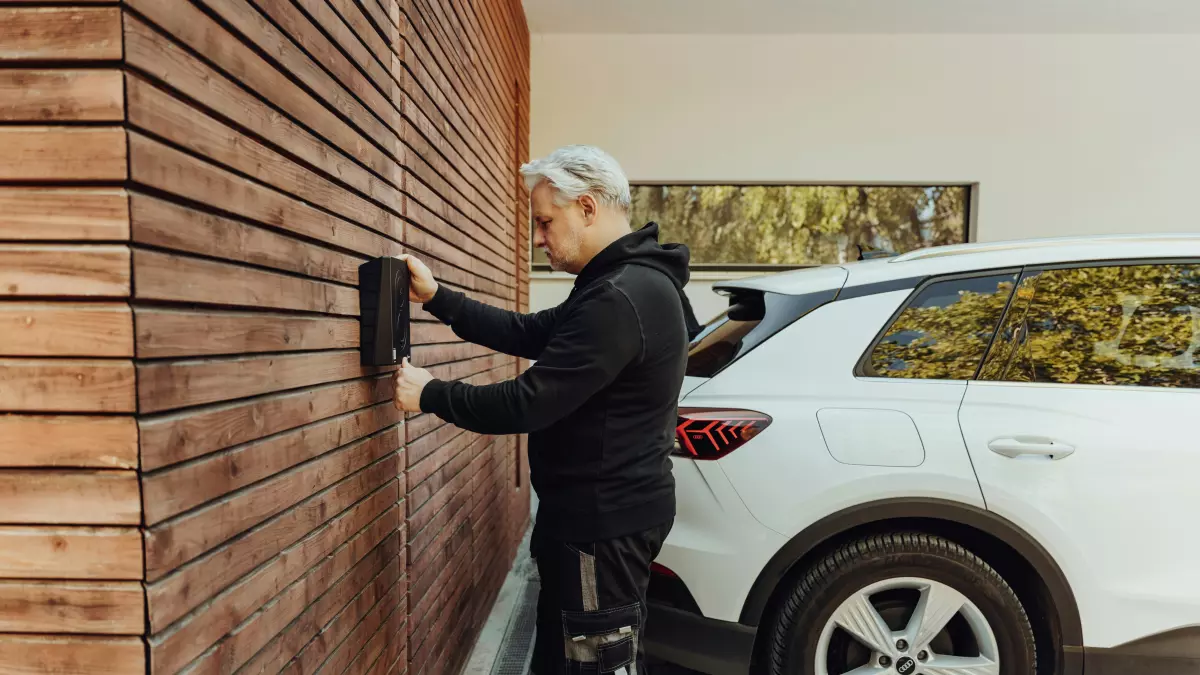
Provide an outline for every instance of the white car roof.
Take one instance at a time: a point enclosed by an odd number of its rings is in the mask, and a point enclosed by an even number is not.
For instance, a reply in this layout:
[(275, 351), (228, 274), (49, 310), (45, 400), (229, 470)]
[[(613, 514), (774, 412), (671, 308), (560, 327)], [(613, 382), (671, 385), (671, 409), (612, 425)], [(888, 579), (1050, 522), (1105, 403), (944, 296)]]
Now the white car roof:
[(965, 244), (926, 248), (893, 257), (801, 269), (720, 283), (718, 287), (747, 288), (792, 295), (836, 288), (844, 280), (847, 287), (947, 274), (1024, 266), (1080, 262), (1152, 259), (1200, 259), (1200, 234), (1146, 234), (1048, 238)]

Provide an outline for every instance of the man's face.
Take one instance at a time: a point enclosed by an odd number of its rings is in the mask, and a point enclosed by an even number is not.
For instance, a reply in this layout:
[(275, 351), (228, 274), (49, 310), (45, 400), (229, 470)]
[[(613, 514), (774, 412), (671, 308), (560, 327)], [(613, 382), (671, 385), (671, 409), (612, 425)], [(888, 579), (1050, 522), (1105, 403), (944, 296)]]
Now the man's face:
[(543, 181), (536, 186), (531, 194), (533, 222), (533, 246), (545, 249), (552, 270), (578, 273), (582, 267), (579, 263), (581, 255), (586, 217), (579, 201), (575, 200), (560, 207), (556, 202), (557, 191), (547, 182)]

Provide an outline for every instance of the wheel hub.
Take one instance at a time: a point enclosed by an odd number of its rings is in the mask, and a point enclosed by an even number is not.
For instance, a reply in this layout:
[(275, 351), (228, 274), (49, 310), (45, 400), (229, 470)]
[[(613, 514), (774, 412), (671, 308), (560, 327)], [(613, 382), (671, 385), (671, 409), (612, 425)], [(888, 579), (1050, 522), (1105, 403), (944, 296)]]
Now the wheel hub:
[(850, 595), (833, 613), (822, 632), (815, 657), (816, 675), (999, 675), (999, 650), (995, 634), (981, 610), (962, 594), (946, 584), (928, 579), (906, 577), (886, 580), (869, 585)]

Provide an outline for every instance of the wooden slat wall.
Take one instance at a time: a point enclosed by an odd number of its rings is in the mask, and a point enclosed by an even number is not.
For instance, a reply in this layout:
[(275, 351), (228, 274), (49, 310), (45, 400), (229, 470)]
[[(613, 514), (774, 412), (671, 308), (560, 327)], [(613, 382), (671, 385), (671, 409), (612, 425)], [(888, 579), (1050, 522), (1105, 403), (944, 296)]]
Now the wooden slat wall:
[[(473, 435), (424, 414), (405, 419), (391, 404), (390, 369), (359, 366), (357, 266), (370, 257), (411, 251), (425, 258), (441, 282), (501, 307), (528, 309), (528, 196), (516, 169), (528, 156), (529, 38), (519, 0), (111, 0), (82, 0), (70, 7), (0, 6), (0, 412), (0, 506), (0, 673), (291, 673), (341, 675), (458, 672), (488, 612), (529, 518), (523, 439)], [(442, 377), (487, 384), (517, 375), (523, 363), (463, 342), (416, 306), (413, 361)]]
[(90, 3), (86, 6), (0, 6), (0, 673), (70, 672), (85, 675), (145, 672), (143, 565), (140, 525), (133, 315), (128, 303), (132, 280), (128, 201), (123, 184), (127, 177), (121, 11), (116, 4)]
[[(357, 266), (370, 257), (412, 251), (426, 258), (440, 280), (485, 301), (513, 309), (527, 303), (527, 217), (517, 167), (527, 154), (528, 39), (518, 1), (380, 0), (125, 0), (123, 26), (128, 137), (131, 297), (136, 372), (150, 672), (157, 674), (276, 673), (452, 673), (462, 665), (508, 566), (529, 513), (518, 438), (480, 438), (421, 415), (405, 421), (391, 404), (390, 370), (359, 366)], [(490, 382), (516, 375), (517, 361), (462, 342), (416, 307), (414, 362), (444, 377)]]

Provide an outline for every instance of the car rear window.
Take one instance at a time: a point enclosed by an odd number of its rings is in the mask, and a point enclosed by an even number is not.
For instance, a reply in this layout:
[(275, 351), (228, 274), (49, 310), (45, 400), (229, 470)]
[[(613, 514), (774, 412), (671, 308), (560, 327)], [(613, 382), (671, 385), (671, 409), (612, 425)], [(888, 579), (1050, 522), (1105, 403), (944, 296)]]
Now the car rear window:
[(779, 331), (815, 309), (835, 298), (837, 291), (833, 290), (797, 295), (790, 295), (743, 289), (739, 289), (731, 295), (729, 308), (706, 324), (689, 346), (686, 375), (693, 377), (711, 378)]
[(861, 374), (870, 377), (957, 380), (973, 380), (989, 347), (1016, 283), (1019, 274), (1013, 272), (939, 280), (927, 285), (917, 293), (888, 327), (860, 366)]

